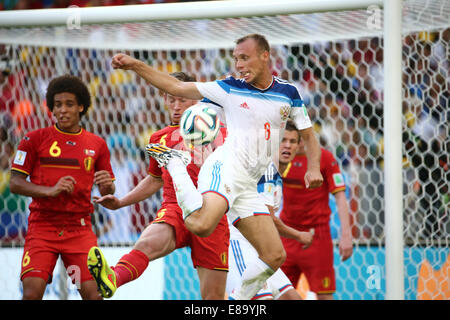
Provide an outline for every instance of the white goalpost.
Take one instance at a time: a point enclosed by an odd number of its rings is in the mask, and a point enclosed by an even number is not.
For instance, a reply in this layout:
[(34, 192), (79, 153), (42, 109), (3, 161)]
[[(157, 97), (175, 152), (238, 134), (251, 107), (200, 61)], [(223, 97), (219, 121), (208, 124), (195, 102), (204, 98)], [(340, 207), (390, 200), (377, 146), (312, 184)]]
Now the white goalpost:
[[(448, 158), (448, 120), (444, 105), (449, 82), (448, 48), (450, 20), (450, 5), (447, 1), (403, 0), (231, 0), (125, 6), (8, 11), (0, 12), (0, 71), (5, 70), (5, 81), (0, 77), (0, 95), (7, 89), (13, 92), (0, 98), (0, 124), (5, 130), (0, 156), (11, 159), (13, 149), (26, 130), (49, 123), (50, 119), (42, 107), (42, 91), (51, 77), (64, 73), (74, 73), (88, 83), (93, 96), (93, 107), (82, 121), (87, 129), (106, 138), (118, 170), (124, 170), (124, 186), (129, 189), (145, 175), (146, 162), (141, 150), (151, 132), (168, 124), (160, 94), (132, 73), (111, 70), (110, 59), (115, 52), (124, 51), (164, 71), (187, 71), (196, 75), (198, 81), (213, 80), (233, 71), (230, 51), (236, 39), (248, 33), (264, 33), (272, 46), (272, 66), (275, 74), (297, 84), (305, 98), (322, 144), (333, 151), (347, 179), (355, 252), (349, 262), (343, 263), (335, 259), (337, 284), (336, 297), (340, 299), (436, 299), (450, 296), (437, 273), (429, 276), (427, 266), (440, 270), (450, 258), (448, 194), (445, 183), (448, 173), (443, 164)], [(127, 221), (128, 230), (118, 228), (115, 235), (99, 232), (101, 245), (113, 247), (130, 246), (154, 216), (161, 200), (160, 193), (141, 205), (113, 218), (113, 214), (96, 209), (97, 221)], [(8, 193), (5, 183), (0, 185), (0, 214), (11, 218), (0, 219), (0, 260), (6, 249), (22, 247), (26, 210), (9, 205), (23, 200)], [(186, 276), (176, 270), (180, 256), (171, 256), (164, 261), (164, 281), (160, 297), (164, 299), (193, 299), (196, 283), (183, 284)], [(23, 100), (30, 104), (30, 111), (23, 117), (15, 111)], [(338, 242), (339, 224), (332, 215), (332, 230), (337, 229), (334, 242)], [(169, 287), (182, 293), (166, 294)]]
[(384, 157), (390, 161), (385, 161), (385, 238), (386, 260), (386, 299), (398, 300), (404, 298), (404, 282), (403, 245), (404, 241), (403, 234), (403, 213), (402, 192), (402, 116), (401, 103), (402, 81), (401, 77), (402, 67), (402, 58), (401, 54), (402, 44), (402, 17), (401, 13), (402, 0), (384, 2), (384, 104), (383, 110), (384, 120), (384, 132), (386, 136), (384, 151)]

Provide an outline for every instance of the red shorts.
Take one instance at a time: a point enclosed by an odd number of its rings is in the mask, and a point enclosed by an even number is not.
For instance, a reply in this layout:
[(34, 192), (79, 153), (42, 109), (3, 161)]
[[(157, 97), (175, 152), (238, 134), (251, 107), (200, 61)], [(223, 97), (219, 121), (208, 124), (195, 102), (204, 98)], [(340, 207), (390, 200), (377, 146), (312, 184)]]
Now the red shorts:
[(31, 225), (27, 233), (25, 240), (24, 251), (22, 259), (21, 279), (29, 277), (40, 277), (50, 284), (52, 280), (52, 274), (59, 255), (60, 255), (68, 274), (72, 279), (72, 283), (78, 285), (87, 280), (93, 280), (87, 267), (87, 256), (89, 249), (93, 246), (97, 246), (97, 236), (93, 233), (90, 222), (83, 227), (57, 229), (53, 229), (45, 227), (42, 231), (37, 225)]
[[(315, 232), (311, 246), (306, 249), (301, 248), (304, 245), (293, 239), (281, 238), (287, 255), (285, 262), (281, 267), (282, 270), (293, 284), (296, 285), (302, 273), (306, 275), (310, 290), (318, 294), (329, 294), (334, 293), (336, 289), (335, 278), (335, 273), (333, 265), (333, 247), (329, 225), (326, 224), (314, 227)], [(296, 228), (301, 231), (308, 231), (310, 227), (302, 229)]]
[(191, 257), (194, 267), (202, 267), (207, 269), (228, 271), (228, 258), (229, 236), (229, 229), (226, 215), (224, 215), (211, 235), (207, 237), (199, 237), (189, 231), (186, 227), (182, 216), (182, 212), (178, 205), (174, 204), (165, 205), (158, 211), (156, 219), (151, 223), (166, 223), (170, 225), (174, 228), (176, 237), (176, 248), (191, 247)]

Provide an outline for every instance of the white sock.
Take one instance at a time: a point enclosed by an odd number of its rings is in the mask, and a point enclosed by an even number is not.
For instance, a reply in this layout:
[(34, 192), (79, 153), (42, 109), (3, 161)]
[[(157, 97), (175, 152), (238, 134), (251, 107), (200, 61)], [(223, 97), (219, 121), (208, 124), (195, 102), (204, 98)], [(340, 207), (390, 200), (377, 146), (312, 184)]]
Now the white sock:
[(267, 279), (274, 274), (275, 271), (261, 259), (258, 258), (251, 261), (247, 266), (245, 270), (242, 275), (241, 287), (235, 290), (232, 295), (233, 298), (239, 300), (249, 300), (255, 296), (260, 289), (262, 289)]
[(203, 198), (196, 188), (192, 180), (187, 171), (186, 167), (180, 158), (175, 157), (175, 158), (170, 159), (166, 167), (170, 174), (171, 175), (176, 193), (177, 201), (179, 205), (182, 210), (184, 219), (188, 217), (191, 213), (197, 210), (202, 207), (203, 203)]

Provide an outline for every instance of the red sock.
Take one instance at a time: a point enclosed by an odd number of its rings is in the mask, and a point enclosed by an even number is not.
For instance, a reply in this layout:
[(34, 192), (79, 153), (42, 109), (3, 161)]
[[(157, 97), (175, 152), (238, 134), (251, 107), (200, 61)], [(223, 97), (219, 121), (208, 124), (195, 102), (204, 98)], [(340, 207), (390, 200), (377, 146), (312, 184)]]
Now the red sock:
[(149, 264), (149, 260), (147, 256), (142, 252), (138, 250), (133, 250), (122, 257), (116, 265), (112, 268), (116, 275), (116, 283), (117, 287), (134, 280), (138, 278), (145, 270)]

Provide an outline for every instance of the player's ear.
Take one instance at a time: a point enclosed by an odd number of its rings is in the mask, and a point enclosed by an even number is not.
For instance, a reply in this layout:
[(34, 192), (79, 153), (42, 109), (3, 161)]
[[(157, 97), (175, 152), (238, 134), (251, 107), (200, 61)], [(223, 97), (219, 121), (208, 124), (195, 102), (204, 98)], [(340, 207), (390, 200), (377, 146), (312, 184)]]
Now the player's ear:
[(265, 61), (269, 61), (270, 57), (270, 52), (266, 50), (263, 50), (260, 56), (261, 56), (261, 58)]

